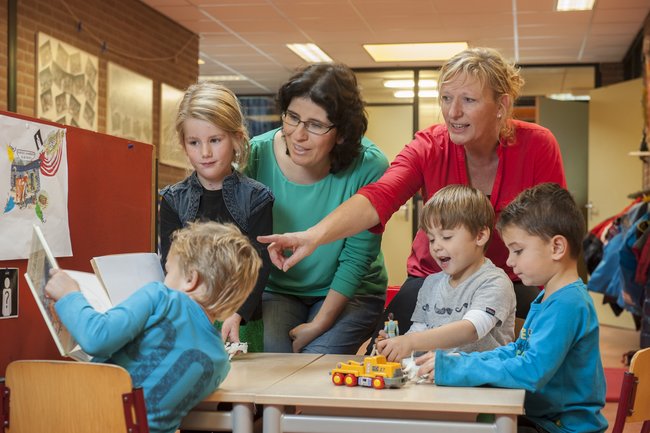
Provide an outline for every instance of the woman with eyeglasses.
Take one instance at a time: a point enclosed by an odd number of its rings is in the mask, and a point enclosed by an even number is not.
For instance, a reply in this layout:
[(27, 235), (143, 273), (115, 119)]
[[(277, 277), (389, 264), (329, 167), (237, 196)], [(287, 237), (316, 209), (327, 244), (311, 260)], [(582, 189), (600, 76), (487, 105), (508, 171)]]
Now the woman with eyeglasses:
[[(252, 139), (247, 174), (270, 188), (275, 196), (273, 211), (274, 233), (305, 230), (317, 223), (364, 186), (379, 179), (388, 166), (387, 159), (377, 147), (363, 136), (367, 128), (367, 118), (355, 76), (349, 68), (340, 64), (319, 64), (310, 66), (293, 75), (279, 90), (277, 99), (282, 118), (282, 126)], [(297, 352), (331, 354), (354, 354), (371, 335), (382, 314), (387, 283), (387, 275), (380, 249), (381, 236), (365, 232), (325, 245), (287, 272), (277, 269), (272, 269), (263, 297), (264, 350), (268, 352)]]

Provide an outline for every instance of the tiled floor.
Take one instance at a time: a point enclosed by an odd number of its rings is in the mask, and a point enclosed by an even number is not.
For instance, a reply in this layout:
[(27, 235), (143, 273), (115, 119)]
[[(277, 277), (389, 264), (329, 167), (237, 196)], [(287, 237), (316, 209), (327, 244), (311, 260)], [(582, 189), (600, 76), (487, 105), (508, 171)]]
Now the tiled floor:
[[(609, 326), (601, 325), (600, 332), (600, 348), (604, 367), (621, 367), (625, 368), (621, 361), (621, 355), (631, 350), (635, 350), (639, 348), (639, 332), (637, 331)], [(618, 405), (617, 403), (607, 403), (603, 412), (611, 427), (606, 431), (611, 433)], [(639, 433), (642, 423), (631, 423), (625, 426), (624, 433)]]

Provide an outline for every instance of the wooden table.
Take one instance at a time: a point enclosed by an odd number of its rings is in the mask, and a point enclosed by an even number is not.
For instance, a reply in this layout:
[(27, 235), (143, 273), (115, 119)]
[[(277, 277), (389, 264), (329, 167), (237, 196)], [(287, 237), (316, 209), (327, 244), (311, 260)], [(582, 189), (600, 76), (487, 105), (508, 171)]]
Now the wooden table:
[[(258, 393), (255, 403), (264, 404), (263, 423), (264, 433), (297, 432), (341, 433), (393, 433), (397, 432), (422, 433), (436, 431), (455, 433), (466, 432), (516, 432), (517, 416), (523, 414), (524, 391), (511, 389), (446, 387), (424, 384), (407, 383), (403, 388), (378, 390), (362, 387), (334, 386), (328, 373), (338, 362), (353, 359), (361, 361), (364, 357), (344, 355), (325, 355)], [(475, 422), (477, 414), (494, 414), (494, 421), (482, 423)], [(286, 406), (298, 406), (300, 410), (295, 414), (286, 413)]]
[[(262, 391), (314, 361), (322, 355), (306, 354), (250, 353), (235, 356), (231, 363), (231, 369), (226, 379), (217, 390), (208, 397), (185, 417), (181, 425), (181, 429), (209, 431), (233, 431), (233, 433), (249, 433), (253, 431), (254, 408), (257, 395)], [(218, 403), (232, 403), (232, 411), (217, 410)]]

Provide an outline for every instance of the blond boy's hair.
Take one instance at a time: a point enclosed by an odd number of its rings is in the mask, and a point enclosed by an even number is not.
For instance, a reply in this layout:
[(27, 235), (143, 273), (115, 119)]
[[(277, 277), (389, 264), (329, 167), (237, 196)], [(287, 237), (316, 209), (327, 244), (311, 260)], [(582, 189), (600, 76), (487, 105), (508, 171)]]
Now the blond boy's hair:
[(187, 227), (174, 232), (170, 252), (176, 255), (180, 269), (185, 275), (189, 275), (192, 271), (196, 271), (199, 277), (199, 281), (204, 283), (206, 289), (204, 297), (196, 299), (211, 316), (218, 320), (224, 320), (235, 312), (243, 303), (251, 292), (256, 282), (261, 264), (261, 260), (256, 250), (247, 237), (233, 224), (223, 224), (210, 221), (189, 223)]
[(247, 166), (250, 151), (249, 136), (245, 124), (245, 119), (239, 101), (233, 92), (224, 86), (214, 81), (207, 80), (190, 85), (187, 89), (180, 103), (176, 118), (175, 127), (181, 147), (185, 146), (184, 124), (187, 119), (196, 119), (205, 121), (229, 133), (236, 144), (236, 148), (233, 160), (240, 172)]
[(429, 233), (435, 228), (441, 228), (445, 230), (453, 229), (463, 226), (475, 237), (481, 229), (487, 228), (491, 231), (494, 225), (495, 215), (494, 209), (485, 194), (477, 189), (467, 185), (448, 185), (435, 193), (428, 201), (423, 208), (420, 220), (420, 228)]

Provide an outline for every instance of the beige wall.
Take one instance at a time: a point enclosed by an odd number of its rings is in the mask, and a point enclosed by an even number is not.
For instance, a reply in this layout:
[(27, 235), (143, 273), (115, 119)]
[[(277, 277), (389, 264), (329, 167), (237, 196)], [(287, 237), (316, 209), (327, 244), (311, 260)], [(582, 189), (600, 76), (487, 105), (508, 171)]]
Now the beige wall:
[(638, 157), (628, 156), (629, 152), (638, 150), (643, 130), (642, 100), (643, 88), (641, 79), (632, 80), (592, 90), (589, 108), (589, 133), (588, 198), (593, 204), (593, 216), (587, 221), (590, 228), (604, 219), (617, 213), (630, 203), (630, 199), (626, 196), (642, 188), (642, 173), (641, 162)]
[[(384, 153), (390, 163), (402, 149), (404, 145), (412, 140), (412, 123), (413, 111), (410, 106), (367, 106), (369, 121), (366, 136), (374, 142)], [(406, 262), (411, 250), (412, 236), (412, 199), (390, 218), (382, 238), (382, 251), (384, 255), (389, 281), (389, 286), (401, 286), (406, 278)]]
[[(587, 221), (590, 228), (608, 217), (620, 212), (631, 200), (626, 196), (642, 188), (642, 172), (641, 163), (638, 157), (628, 156), (629, 152), (638, 150), (642, 134), (643, 122), (641, 101), (643, 89), (641, 78), (600, 88), (591, 92), (589, 121), (588, 199), (593, 203), (594, 215)], [(631, 315), (626, 312), (616, 317), (608, 305), (602, 305), (602, 294), (590, 292), (596, 306), (600, 323), (632, 329), (636, 328)]]

